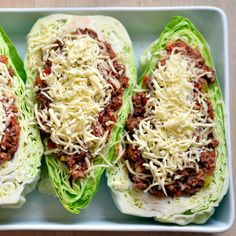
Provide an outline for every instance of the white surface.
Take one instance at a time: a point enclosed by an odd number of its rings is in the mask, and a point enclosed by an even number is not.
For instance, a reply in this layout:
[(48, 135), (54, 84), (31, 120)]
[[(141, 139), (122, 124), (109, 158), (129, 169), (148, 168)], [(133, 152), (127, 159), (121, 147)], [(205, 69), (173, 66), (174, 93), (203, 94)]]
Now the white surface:
[(171, 17), (177, 15), (182, 15), (189, 18), (196, 26), (206, 39), (211, 46), (213, 58), (222, 89), (225, 102), (226, 112), (226, 120), (228, 152), (228, 161), (230, 168), (230, 186), (227, 194), (213, 216), (206, 224), (200, 225), (195, 225), (181, 226), (160, 224), (151, 219), (147, 219), (123, 215), (118, 211), (112, 201), (105, 177), (101, 182), (99, 190), (89, 207), (79, 215), (74, 215), (65, 211), (60, 204), (57, 199), (44, 195), (40, 194), (37, 190), (27, 196), (27, 203), (20, 209), (13, 210), (9, 209), (0, 209), (0, 230), (34, 229), (47, 230), (118, 230), (123, 231), (127, 230), (150, 231), (178, 231), (201, 232), (218, 232), (227, 230), (232, 226), (234, 219), (234, 202), (232, 178), (232, 168), (230, 141), (229, 90), (228, 49), (227, 26), (226, 18), (223, 12), (217, 8), (205, 7), (181, 7), (169, 8), (103, 8), (59, 9), (0, 9), (0, 23), (14, 42), (23, 59), (25, 53), (26, 41), (25, 37), (36, 20), (40, 17), (57, 12), (61, 12), (75, 14), (96, 14), (109, 15), (115, 17), (123, 23), (129, 33), (133, 42), (137, 59), (152, 41), (156, 39), (162, 30), (165, 24), (169, 22)]

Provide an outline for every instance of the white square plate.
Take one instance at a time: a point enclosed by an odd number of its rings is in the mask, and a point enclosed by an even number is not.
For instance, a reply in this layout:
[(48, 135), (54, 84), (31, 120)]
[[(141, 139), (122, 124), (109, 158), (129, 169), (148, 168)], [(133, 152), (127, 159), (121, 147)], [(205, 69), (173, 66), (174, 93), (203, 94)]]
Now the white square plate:
[(134, 46), (137, 60), (137, 64), (140, 56), (150, 43), (158, 37), (165, 25), (170, 21), (172, 16), (181, 15), (190, 19), (196, 26), (208, 42), (211, 48), (213, 58), (217, 72), (224, 98), (226, 111), (226, 130), (228, 150), (228, 161), (230, 172), (230, 184), (228, 192), (214, 214), (207, 223), (200, 225), (193, 225), (182, 226), (162, 224), (150, 219), (122, 215), (115, 206), (112, 199), (104, 176), (101, 182), (99, 190), (95, 197), (87, 209), (82, 211), (80, 215), (74, 215), (69, 213), (64, 210), (57, 199), (41, 194), (36, 190), (27, 196), (27, 200), (24, 206), (20, 209), (0, 209), (0, 230), (38, 229), (41, 230), (97, 230), (138, 231), (178, 231), (201, 232), (219, 232), (227, 230), (232, 226), (234, 219), (234, 202), (232, 178), (232, 163), (231, 159), (230, 134), (229, 85), (227, 24), (226, 17), (222, 10), (211, 7), (164, 7), (160, 8), (90, 8), (56, 9), (0, 9), (0, 24), (5, 30), (15, 44), (20, 55), (24, 58), (26, 46), (26, 37), (32, 26), (38, 18), (55, 13), (62, 13), (84, 15), (108, 15), (116, 18), (121, 21), (129, 33)]

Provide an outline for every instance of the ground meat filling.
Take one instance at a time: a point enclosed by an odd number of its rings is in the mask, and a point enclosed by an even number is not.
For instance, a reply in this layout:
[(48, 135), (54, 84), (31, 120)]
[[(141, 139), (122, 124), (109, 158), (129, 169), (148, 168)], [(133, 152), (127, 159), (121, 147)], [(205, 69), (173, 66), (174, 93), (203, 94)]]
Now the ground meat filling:
[[(17, 107), (15, 103), (15, 99), (13, 96), (7, 97), (10, 95), (3, 92), (5, 91), (1, 91), (4, 86), (11, 86), (11, 80), (9, 79), (4, 85), (4, 81), (0, 83), (3, 83), (0, 89), (1, 98), (0, 103), (1, 108), (3, 109), (3, 113), (1, 122), (1, 126), (4, 126), (5, 130), (1, 130), (0, 137), (0, 164), (6, 161), (8, 161), (12, 159), (19, 146), (20, 130), (20, 125), (18, 119), (18, 111)], [(0, 63), (6, 64), (8, 72), (11, 77), (14, 76), (14, 72), (11, 67), (8, 66), (8, 58), (5, 56), (1, 55), (0, 58)], [(1, 76), (3, 76), (3, 73), (2, 75), (0, 71)]]
[[(97, 68), (100, 72), (104, 78), (106, 78), (107, 82), (112, 88), (112, 92), (110, 101), (104, 109), (98, 114), (98, 118), (91, 125), (93, 131), (93, 135), (99, 137), (103, 137), (104, 133), (108, 131), (107, 141), (108, 140), (110, 133), (116, 122), (118, 118), (118, 112), (122, 105), (122, 100), (124, 89), (128, 87), (129, 83), (129, 79), (126, 75), (126, 69), (125, 65), (118, 62), (117, 56), (108, 42), (102, 41), (99, 39), (97, 33), (91, 29), (86, 28), (84, 29), (79, 28), (74, 33), (73, 31), (72, 35), (89, 35), (93, 39), (97, 41), (99, 46), (100, 50), (104, 51), (106, 55), (112, 60), (112, 68), (103, 69), (105, 68), (103, 67), (100, 68), (99, 63)], [(59, 159), (67, 164), (70, 170), (70, 173), (73, 179), (76, 179), (84, 177), (84, 171), (86, 171), (88, 167), (85, 161), (86, 156), (91, 161), (91, 155), (89, 151), (85, 152), (81, 151), (82, 152), (72, 155), (66, 154), (63, 150), (53, 155), (54, 157)], [(38, 90), (36, 93), (36, 99), (38, 103), (39, 109), (49, 109), (51, 101), (48, 97), (44, 95), (48, 88), (47, 82), (38, 77), (35, 82), (35, 86), (37, 86)], [(48, 148), (57, 148), (57, 145), (50, 140), (50, 133), (44, 131), (41, 132), (46, 136), (48, 136)], [(52, 63), (49, 61), (45, 61), (44, 73), (50, 76)], [(61, 40), (56, 40), (54, 43), (58, 45), (52, 50), (59, 50), (64, 47), (64, 42)], [(113, 80), (107, 80), (107, 78), (113, 78)], [(116, 80), (116, 84), (113, 83), (114, 79)], [(117, 82), (119, 83), (117, 86)]]
[[(200, 190), (206, 182), (206, 178), (213, 175), (216, 165), (216, 148), (219, 142), (214, 136), (212, 128), (210, 128), (208, 134), (208, 139), (209, 143), (207, 146), (207, 150), (202, 152), (200, 156), (200, 160), (198, 162), (198, 169), (194, 168), (186, 168), (182, 170), (178, 170), (171, 176), (166, 176), (172, 179), (172, 184), (166, 185), (165, 187), (166, 193), (163, 190), (160, 186), (154, 186), (147, 192), (157, 197), (165, 197), (167, 193), (169, 197), (191, 196)], [(196, 61), (195, 66), (204, 70), (213, 72), (213, 76), (209, 78), (206, 76), (200, 77), (198, 81), (194, 83), (194, 92), (193, 90), (195, 105), (194, 109), (198, 110), (202, 109), (201, 105), (195, 99), (198, 95), (198, 91), (207, 92), (208, 84), (213, 83), (216, 79), (214, 71), (205, 64), (205, 60), (197, 48), (193, 49), (188, 45), (182, 41), (179, 40), (166, 45), (167, 57), (160, 59), (161, 65), (165, 65), (166, 61), (174, 48), (181, 48), (181, 52), (185, 55), (192, 58)], [(151, 172), (143, 166), (145, 162), (139, 149), (135, 148), (130, 144), (126, 144), (126, 150), (122, 158), (129, 161), (129, 164), (135, 173), (140, 173), (145, 174), (146, 178), (142, 178), (136, 174), (132, 173), (127, 169), (130, 179), (133, 183), (134, 188), (144, 191), (149, 187), (153, 180)], [(131, 139), (135, 129), (138, 129), (140, 121), (145, 118), (145, 106), (149, 98), (146, 92), (138, 92), (132, 97), (133, 107), (133, 112), (129, 117), (126, 123), (126, 129)], [(205, 100), (208, 108), (208, 119), (214, 120), (214, 112), (210, 100)], [(143, 86), (149, 89), (152, 85), (151, 76), (143, 76)], [(200, 130), (195, 130), (194, 135), (198, 140), (198, 134)]]

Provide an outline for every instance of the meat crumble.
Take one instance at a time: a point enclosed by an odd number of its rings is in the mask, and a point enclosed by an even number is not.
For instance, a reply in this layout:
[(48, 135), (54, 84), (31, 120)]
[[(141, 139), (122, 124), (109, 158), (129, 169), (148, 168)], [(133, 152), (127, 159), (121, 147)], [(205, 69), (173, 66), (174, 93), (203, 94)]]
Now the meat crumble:
[[(112, 65), (114, 69), (108, 68), (105, 70), (98, 65), (97, 64), (97, 68), (110, 85), (112, 88), (112, 92), (110, 101), (107, 105), (103, 110), (99, 112), (97, 120), (91, 124), (92, 131), (94, 136), (98, 137), (102, 137), (106, 131), (108, 132), (107, 141), (111, 131), (118, 118), (118, 112), (122, 105), (122, 101), (124, 89), (128, 87), (129, 83), (129, 79), (126, 75), (126, 69), (125, 65), (119, 63), (116, 54), (109, 43), (99, 39), (97, 33), (91, 29), (87, 28), (83, 29), (80, 28), (71, 34), (73, 35), (89, 35), (93, 39), (97, 41), (100, 49), (104, 51), (106, 56), (108, 56), (112, 61)], [(59, 159), (67, 164), (70, 170), (70, 173), (73, 179), (76, 179), (84, 177), (84, 171), (86, 171), (88, 167), (85, 161), (86, 156), (90, 161), (92, 157), (89, 152), (90, 151), (84, 152), (82, 151), (73, 155), (67, 154), (63, 151), (53, 154), (55, 158)], [(35, 84), (38, 88), (36, 95), (36, 99), (38, 103), (39, 109), (49, 109), (51, 101), (45, 96), (43, 92), (47, 91), (47, 82), (39, 77), (36, 79)], [(47, 60), (44, 67), (44, 73), (49, 76), (52, 71), (52, 63)], [(48, 148), (57, 148), (57, 145), (50, 140), (50, 134), (44, 131), (41, 132), (48, 137)], [(56, 40), (55, 42), (56, 46), (51, 50), (56, 50), (60, 51), (63, 47), (65, 43), (61, 40)], [(106, 78), (113, 78), (119, 82), (119, 86), (115, 85), (112, 80)]]
[[(12, 159), (19, 146), (20, 132), (20, 126), (18, 118), (18, 109), (15, 103), (15, 98), (10, 96), (7, 94), (3, 94), (3, 98), (0, 101), (2, 104), (2, 106), (6, 115), (9, 119), (3, 132), (0, 142), (0, 164), (6, 161), (8, 161)], [(6, 65), (8, 70), (9, 75), (12, 77), (14, 76), (14, 72), (12, 68), (8, 65), (8, 59), (5, 55), (0, 55), (0, 62)], [(9, 80), (7, 84), (7, 86), (11, 86), (11, 81)]]
[[(214, 136), (211, 128), (208, 135), (209, 144), (207, 146), (208, 150), (201, 152), (200, 159), (197, 164), (199, 169), (193, 168), (186, 168), (182, 170), (178, 170), (171, 176), (166, 176), (171, 179), (172, 184), (166, 185), (165, 188), (166, 194), (160, 186), (154, 186), (147, 192), (156, 197), (164, 197), (167, 195), (171, 197), (190, 196), (199, 191), (204, 185), (207, 176), (212, 176), (216, 166), (216, 148), (219, 142)], [(165, 65), (173, 49), (175, 49), (178, 53), (178, 48), (185, 55), (196, 60), (195, 66), (207, 72), (212, 72), (212, 77), (203, 76), (194, 83), (194, 88), (193, 92), (195, 95), (195, 99), (198, 95), (198, 91), (205, 92), (209, 84), (214, 82), (216, 78), (215, 76), (215, 72), (205, 64), (205, 60), (197, 48), (193, 49), (183, 41), (177, 40), (178, 41), (168, 43), (166, 46), (167, 57), (160, 60), (162, 66)], [(145, 161), (142, 157), (142, 152), (138, 148), (134, 148), (131, 144), (126, 144), (126, 149), (122, 158), (129, 161), (130, 165), (136, 174), (129, 172), (129, 177), (133, 184), (134, 188), (142, 191), (147, 189), (153, 181), (153, 177), (149, 177), (143, 178), (139, 177), (139, 173), (147, 174), (147, 176), (152, 176), (150, 170), (146, 169), (143, 165)], [(145, 117), (145, 106), (149, 98), (146, 92), (138, 92), (132, 97), (133, 111), (130, 115), (126, 123), (126, 130), (132, 140), (132, 135), (135, 130), (139, 128), (139, 124)], [(212, 105), (209, 99), (205, 98), (208, 109), (208, 119), (214, 120), (214, 113)], [(143, 78), (143, 85), (146, 89), (150, 89), (152, 86), (152, 80), (150, 76), (145, 75)], [(200, 104), (194, 99), (195, 104), (194, 109), (198, 110), (202, 109)], [(197, 130), (193, 133), (197, 138)]]

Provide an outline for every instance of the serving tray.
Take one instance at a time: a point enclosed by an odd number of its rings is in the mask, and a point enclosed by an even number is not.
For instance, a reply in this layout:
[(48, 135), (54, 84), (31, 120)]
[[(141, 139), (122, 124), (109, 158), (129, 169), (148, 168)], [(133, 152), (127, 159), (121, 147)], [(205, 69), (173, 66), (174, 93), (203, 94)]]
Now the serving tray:
[(64, 210), (56, 198), (40, 194), (37, 189), (32, 193), (27, 196), (27, 200), (24, 206), (19, 209), (0, 209), (0, 230), (20, 230), (26, 229), (49, 230), (74, 230), (145, 231), (172, 231), (205, 232), (220, 232), (228, 230), (232, 225), (234, 221), (234, 200), (232, 178), (232, 168), (230, 138), (229, 82), (227, 21), (224, 12), (218, 8), (208, 7), (165, 7), (159, 8), (80, 8), (36, 9), (0, 9), (0, 24), (5, 30), (15, 44), (22, 58), (24, 58), (26, 46), (26, 37), (32, 26), (38, 18), (55, 13), (62, 13), (84, 15), (108, 15), (116, 18), (121, 21), (129, 33), (133, 44), (138, 64), (138, 59), (143, 52), (159, 35), (165, 24), (169, 22), (172, 16), (181, 15), (190, 19), (196, 26), (203, 35), (210, 45), (213, 58), (225, 102), (226, 120), (226, 129), (229, 171), (230, 171), (230, 182), (228, 191), (220, 205), (216, 210), (214, 215), (203, 225), (193, 225), (182, 226), (162, 224), (157, 222), (152, 219), (129, 216), (121, 214), (115, 206), (112, 200), (110, 192), (106, 184), (106, 180), (105, 175), (102, 179), (99, 190), (87, 209), (83, 210), (80, 215), (74, 215), (69, 213)]

